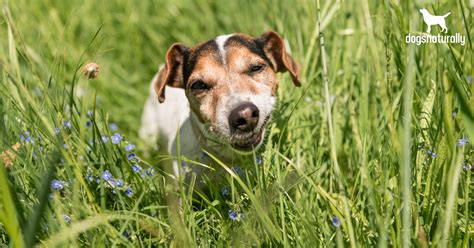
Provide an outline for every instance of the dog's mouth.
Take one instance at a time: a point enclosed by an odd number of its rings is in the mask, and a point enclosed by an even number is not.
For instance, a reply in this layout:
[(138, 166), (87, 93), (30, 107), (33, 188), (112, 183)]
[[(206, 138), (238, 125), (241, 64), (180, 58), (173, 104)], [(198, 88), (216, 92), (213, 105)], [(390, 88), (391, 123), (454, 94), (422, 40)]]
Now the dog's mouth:
[(250, 135), (246, 135), (242, 137), (235, 136), (232, 140), (231, 146), (235, 149), (240, 151), (247, 152), (251, 151), (255, 149), (261, 144), (263, 140), (264, 129), (263, 127), (260, 131), (253, 133), (249, 136)]
[(239, 133), (235, 134), (231, 137), (231, 141), (230, 143), (233, 148), (238, 151), (245, 152), (250, 152), (256, 149), (260, 146), (263, 141), (264, 136), (265, 132), (265, 128), (270, 116), (268, 116), (264, 121), (262, 125), (256, 130), (252, 132), (246, 133)]

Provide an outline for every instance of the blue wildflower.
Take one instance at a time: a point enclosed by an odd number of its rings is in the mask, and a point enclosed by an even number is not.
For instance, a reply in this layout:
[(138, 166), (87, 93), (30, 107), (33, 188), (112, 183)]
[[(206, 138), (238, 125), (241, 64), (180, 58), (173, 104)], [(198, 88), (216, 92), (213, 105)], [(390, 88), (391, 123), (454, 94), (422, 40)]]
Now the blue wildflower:
[(336, 216), (334, 216), (331, 218), (331, 222), (333, 226), (337, 228), (340, 227), (341, 223), (340, 219)]
[(135, 145), (133, 144), (129, 144), (125, 146), (125, 150), (128, 152), (129, 152), (135, 149)]
[(102, 174), (102, 178), (105, 180), (107, 180), (107, 181), (112, 179), (112, 175), (109, 170), (105, 170)]
[(112, 184), (117, 187), (121, 187), (125, 184), (124, 183), (122, 179), (115, 179), (117, 180), (114, 180), (113, 179)]
[(69, 215), (65, 214), (63, 216), (64, 221), (68, 224), (71, 224), (71, 217)]
[(468, 75), (466, 78), (466, 79), (469, 85), (470, 84), (472, 83), (472, 75)]
[(129, 238), (130, 235), (128, 231), (126, 229), (122, 234), (122, 236), (126, 237), (124, 238)]
[(427, 153), (429, 155), (433, 158), (436, 158), (437, 156), (438, 155), (434, 152), (430, 150), (428, 150)]
[(245, 172), (238, 166), (233, 167), (231, 168), (233, 172), (237, 174), (239, 177), (244, 178), (245, 176)]
[(93, 112), (91, 111), (87, 111), (87, 115), (91, 117), (93, 116)]
[(129, 153), (131, 154), (127, 154), (127, 158), (130, 162), (131, 161), (137, 158), (136, 154), (134, 153)]
[(115, 123), (110, 123), (109, 125), (109, 129), (112, 131), (116, 131), (118, 127), (119, 126)]
[(257, 165), (261, 165), (263, 162), (262, 157), (259, 155), (258, 154), (255, 158)]
[(137, 173), (141, 171), (141, 167), (139, 165), (133, 164), (131, 167), (133, 172)]
[(112, 137), (111, 135), (111, 140), (113, 144), (119, 144), (121, 142), (122, 138), (122, 137), (119, 133), (115, 133)]
[(54, 134), (56, 135), (60, 133), (60, 129), (58, 127), (54, 127)]
[(86, 126), (89, 127), (93, 125), (93, 122), (90, 120), (89, 119), (86, 123)]
[(108, 140), (108, 136), (104, 135), (102, 135), (101, 138), (103, 143), (107, 143), (109, 139)]
[(232, 220), (238, 220), (239, 218), (239, 213), (237, 211), (230, 209), (229, 210), (229, 218)]
[(221, 192), (222, 196), (229, 196), (231, 191), (231, 190), (230, 186), (224, 186), (223, 188), (222, 186)]
[(22, 134), (20, 134), (20, 141), (24, 142), (25, 140), (25, 136)]
[(66, 128), (71, 129), (72, 127), (72, 122), (69, 120), (67, 120), (63, 122), (63, 124)]
[(153, 167), (152, 167), (150, 168), (146, 171), (146, 173), (147, 175), (152, 177), (153, 176), (155, 175), (155, 172)]
[(125, 190), (125, 194), (128, 196), (132, 196), (134, 193), (133, 189), (130, 187), (129, 187)]
[(25, 138), (25, 142), (28, 143), (34, 144), (34, 139), (29, 136), (26, 136)]
[(67, 144), (65, 142), (63, 145), (63, 148), (67, 150), (68, 148)]
[(472, 165), (468, 164), (469, 163), (464, 163), (463, 168), (463, 169), (467, 171), (472, 169)]
[(64, 188), (64, 184), (60, 181), (56, 179), (54, 179), (53, 181), (52, 179), (51, 186), (52, 188), (58, 190), (62, 190)]
[(89, 174), (90, 175), (86, 175), (86, 179), (91, 182), (95, 179), (94, 178), (93, 176)]
[(466, 137), (464, 137), (458, 140), (458, 146), (463, 146), (467, 144), (468, 142), (468, 138)]

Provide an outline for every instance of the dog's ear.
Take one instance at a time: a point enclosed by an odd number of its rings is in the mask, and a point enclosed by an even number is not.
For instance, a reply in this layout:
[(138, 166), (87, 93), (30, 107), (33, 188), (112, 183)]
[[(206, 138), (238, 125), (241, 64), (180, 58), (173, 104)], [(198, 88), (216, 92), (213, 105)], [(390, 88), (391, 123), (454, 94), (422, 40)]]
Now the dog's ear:
[(261, 43), (265, 54), (273, 64), (275, 71), (279, 72), (283, 72), (288, 71), (290, 74), (293, 82), (296, 87), (301, 85), (299, 78), (300, 67), (298, 63), (286, 52), (285, 45), (283, 40), (278, 33), (272, 31), (268, 31), (257, 38), (257, 42)]
[(165, 101), (165, 86), (167, 85), (173, 87), (184, 88), (183, 76), (183, 72), (184, 56), (188, 51), (188, 47), (178, 43), (174, 43), (168, 50), (166, 54), (166, 62), (164, 66), (159, 73), (157, 77), (155, 77), (153, 82), (153, 86), (158, 97), (159, 102), (161, 103)]

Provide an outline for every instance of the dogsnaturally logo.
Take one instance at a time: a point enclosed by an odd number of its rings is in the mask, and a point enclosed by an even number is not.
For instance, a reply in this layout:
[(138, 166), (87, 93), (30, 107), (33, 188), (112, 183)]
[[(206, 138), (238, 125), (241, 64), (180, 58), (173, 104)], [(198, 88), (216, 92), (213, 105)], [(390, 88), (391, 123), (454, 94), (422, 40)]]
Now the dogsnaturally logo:
[(439, 34), (435, 35), (431, 35), (431, 26), (439, 26), (441, 29), (440, 33), (447, 33), (448, 29), (446, 25), (446, 19), (451, 13), (449, 12), (443, 15), (438, 16), (431, 14), (425, 9), (420, 9), (420, 13), (422, 14), (424, 22), (427, 26), (427, 30), (425, 31), (429, 34), (417, 35), (412, 35), (410, 32), (406, 37), (406, 43), (413, 43), (417, 45), (428, 43), (445, 43), (443, 44), (450, 43), (459, 44), (463, 46), (465, 45), (465, 37), (459, 33), (455, 33), (454, 35), (443, 35)]

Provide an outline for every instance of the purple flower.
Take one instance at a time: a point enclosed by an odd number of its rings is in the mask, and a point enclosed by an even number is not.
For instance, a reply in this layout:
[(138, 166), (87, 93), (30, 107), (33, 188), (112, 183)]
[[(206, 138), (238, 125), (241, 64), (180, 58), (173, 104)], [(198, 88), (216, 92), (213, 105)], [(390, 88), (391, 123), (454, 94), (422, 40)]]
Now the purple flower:
[(463, 168), (463, 169), (467, 171), (472, 169), (472, 166), (470, 164), (466, 163), (464, 163)]
[(135, 158), (136, 160), (136, 156), (137, 157), (135, 153), (129, 153), (131, 154), (127, 154), (127, 159), (130, 161), (134, 160)]
[(66, 143), (64, 143), (63, 146), (63, 148), (67, 150), (68, 147)]
[(62, 190), (64, 188), (64, 184), (60, 181), (56, 179), (54, 179), (53, 181), (52, 179), (51, 186), (52, 188), (58, 190)]
[(102, 174), (102, 178), (105, 180), (107, 180), (107, 181), (112, 179), (112, 175), (109, 170), (105, 170)]
[(135, 149), (135, 145), (133, 144), (129, 144), (125, 146), (125, 150), (128, 152), (129, 152)]
[(469, 85), (470, 84), (472, 83), (472, 75), (468, 75), (466, 78), (466, 79)]
[(231, 191), (231, 190), (230, 186), (224, 186), (223, 188), (222, 186), (221, 192), (222, 196), (229, 196)]
[(468, 138), (466, 137), (464, 137), (458, 140), (458, 146), (465, 146), (468, 142)]
[(101, 138), (103, 143), (107, 143), (109, 139), (108, 138), (106, 135), (102, 135)]
[(109, 124), (109, 129), (112, 131), (116, 131), (118, 127), (118, 125), (117, 124), (112, 122), (112, 123)]
[(128, 196), (132, 196), (134, 193), (133, 189), (130, 187), (129, 187), (125, 190), (125, 194)]
[(67, 120), (63, 122), (63, 124), (66, 128), (71, 129), (72, 127), (72, 122), (69, 120)]
[(60, 129), (58, 127), (54, 127), (54, 134), (56, 135), (60, 133)]
[(89, 120), (86, 122), (86, 126), (89, 127), (93, 125), (93, 122)]
[(331, 218), (331, 222), (333, 226), (337, 228), (340, 227), (341, 223), (340, 219), (336, 216), (334, 216)]
[(111, 140), (113, 144), (119, 144), (121, 142), (122, 138), (122, 137), (119, 133), (115, 133), (112, 137), (111, 135)]
[(139, 165), (133, 164), (131, 167), (133, 172), (137, 173), (141, 171), (141, 167)]

